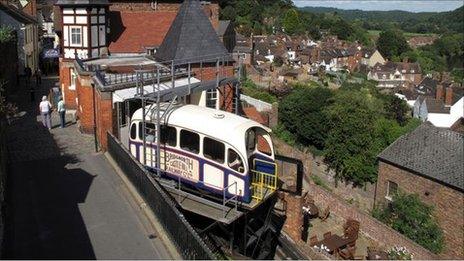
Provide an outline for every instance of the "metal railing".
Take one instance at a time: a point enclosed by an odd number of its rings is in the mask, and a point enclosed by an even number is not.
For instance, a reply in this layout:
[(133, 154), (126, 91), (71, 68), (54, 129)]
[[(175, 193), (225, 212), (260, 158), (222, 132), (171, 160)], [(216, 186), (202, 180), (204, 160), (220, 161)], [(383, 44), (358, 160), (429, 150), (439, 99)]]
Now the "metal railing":
[(266, 196), (268, 192), (272, 192), (276, 190), (277, 186), (277, 176), (266, 173), (253, 170), (251, 170), (252, 178), (251, 187), (252, 185), (252, 198), (257, 200), (260, 201)]
[[(239, 197), (238, 193), (239, 191), (237, 182), (233, 182), (233, 183), (226, 187), (222, 187), (222, 204), (223, 208), (222, 209), (222, 216), (225, 218), (227, 214), (232, 208), (228, 211), (226, 211), (227, 209), (227, 204), (231, 202), (233, 202), (234, 207), (233, 209), (237, 210), (238, 208), (238, 197)], [(179, 174), (177, 177), (177, 184), (178, 182), (177, 189), (179, 190), (178, 195), (178, 202), (182, 202), (182, 199), (180, 191), (182, 191), (182, 178)], [(235, 188), (235, 192), (233, 196), (228, 198), (227, 195), (229, 188), (231, 187), (234, 186)], [(212, 185), (210, 184), (200, 180), (196, 182), (205, 185)], [(233, 193), (228, 193), (231, 194)]]
[(184, 259), (215, 259), (215, 255), (189, 223), (177, 207), (177, 203), (173, 200), (159, 183), (151, 175), (112, 134), (107, 132), (108, 144), (108, 151), (123, 172), (142, 196), (167, 232), (169, 237), (176, 246)]
[[(238, 187), (237, 182), (234, 182), (228, 186), (223, 188), (223, 216), (225, 217), (227, 213), (225, 213), (225, 208), (228, 203), (232, 201), (234, 201), (234, 205), (235, 210), (237, 210), (238, 204)], [(226, 195), (230, 187), (233, 187), (231, 186), (235, 186), (235, 191), (234, 196), (233, 196), (228, 199), (227, 199)]]

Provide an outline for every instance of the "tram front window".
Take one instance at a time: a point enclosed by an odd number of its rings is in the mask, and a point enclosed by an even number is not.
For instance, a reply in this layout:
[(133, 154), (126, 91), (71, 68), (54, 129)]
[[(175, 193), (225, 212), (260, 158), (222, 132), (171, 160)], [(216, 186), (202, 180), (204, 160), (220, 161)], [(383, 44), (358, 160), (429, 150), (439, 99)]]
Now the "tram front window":
[(268, 155), (272, 155), (272, 151), (270, 143), (270, 135), (265, 130), (258, 128), (254, 128), (249, 130), (248, 130), (246, 134), (246, 143), (247, 151), (248, 155), (251, 155), (257, 152)]

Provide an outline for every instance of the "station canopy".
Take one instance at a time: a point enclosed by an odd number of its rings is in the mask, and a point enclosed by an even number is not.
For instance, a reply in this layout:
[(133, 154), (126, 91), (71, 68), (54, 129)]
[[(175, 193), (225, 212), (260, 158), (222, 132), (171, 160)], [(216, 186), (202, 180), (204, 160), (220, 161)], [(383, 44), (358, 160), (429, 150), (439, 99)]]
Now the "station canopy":
[[(188, 88), (189, 83), (191, 85), (200, 83), (199, 79), (190, 76), (190, 83), (188, 77), (184, 77), (186, 78), (182, 78), (174, 80), (174, 87), (172, 81), (168, 81), (160, 83), (159, 88), (155, 82), (155, 89), (153, 84), (143, 85), (143, 91), (144, 95), (156, 96), (156, 91), (164, 92), (171, 89), (176, 88)], [(119, 102), (123, 102), (131, 99), (138, 98), (137, 93), (137, 87), (134, 87), (115, 91), (113, 94), (113, 103)]]

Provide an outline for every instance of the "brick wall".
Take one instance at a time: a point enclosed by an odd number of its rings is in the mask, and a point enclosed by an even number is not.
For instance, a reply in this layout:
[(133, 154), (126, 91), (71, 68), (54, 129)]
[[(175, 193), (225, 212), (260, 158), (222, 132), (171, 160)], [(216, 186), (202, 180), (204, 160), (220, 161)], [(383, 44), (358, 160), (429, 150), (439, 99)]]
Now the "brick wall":
[(371, 216), (358, 210), (352, 206), (346, 203), (340, 198), (314, 184), (309, 185), (308, 193), (315, 200), (316, 204), (324, 203), (324, 206), (330, 206), (331, 213), (346, 220), (349, 219), (354, 219), (359, 221), (361, 225), (360, 230), (364, 235), (379, 243), (379, 245), (388, 249), (395, 246), (402, 246), (407, 248), (410, 252), (414, 254), (414, 259), (437, 259), (437, 256), (409, 239)]
[(93, 103), (92, 99), (93, 97), (93, 93), (90, 76), (79, 75), (76, 84), (76, 89), (78, 102), (77, 111), (77, 115), (79, 119), (79, 128), (81, 132), (90, 134), (93, 133), (94, 120), (93, 119)]
[(234, 76), (234, 70), (233, 63), (229, 63), (230, 65), (219, 66), (219, 71), (217, 71), (216, 64), (210, 64), (203, 64), (200, 68), (200, 64), (195, 65), (191, 65), (192, 73), (195, 74), (195, 78), (196, 78), (202, 81), (215, 80), (217, 75), (226, 77), (230, 77)]
[(379, 168), (379, 173), (377, 189), (376, 204), (386, 204), (385, 196), (387, 192), (387, 185), (388, 181), (392, 181), (398, 184), (399, 189), (407, 193), (414, 193), (418, 194), (421, 200), (428, 205), (434, 206), (435, 210), (434, 213), (444, 233), (445, 243), (445, 249), (440, 256), (454, 258), (464, 258), (464, 193), (432, 181), (386, 163), (380, 161)]
[(64, 101), (66, 105), (67, 109), (77, 109), (76, 99), (77, 95), (77, 88), (76, 86), (76, 90), (70, 90), (69, 87), (71, 85), (71, 81), (70, 68), (74, 68), (74, 66), (72, 62), (63, 61), (62, 57), (61, 59), (60, 57), (59, 68), (60, 86), (61, 90), (64, 95)]
[(102, 150), (106, 151), (107, 147), (107, 132), (116, 133), (114, 129), (117, 126), (113, 126), (113, 122), (115, 122), (115, 114), (112, 107), (112, 94), (109, 92), (100, 92), (97, 88), (95, 91), (96, 121), (97, 128), (96, 129), (97, 139)]

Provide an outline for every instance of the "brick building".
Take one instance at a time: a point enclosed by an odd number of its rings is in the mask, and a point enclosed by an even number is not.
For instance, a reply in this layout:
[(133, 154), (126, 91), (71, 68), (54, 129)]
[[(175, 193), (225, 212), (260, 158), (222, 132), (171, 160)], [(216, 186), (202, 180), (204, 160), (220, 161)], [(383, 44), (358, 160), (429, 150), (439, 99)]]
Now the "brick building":
[[(63, 56), (60, 60), (60, 77), (62, 93), (67, 107), (75, 109), (79, 122), (80, 131), (87, 133), (94, 133), (101, 148), (106, 149), (106, 132), (110, 131), (116, 134), (123, 131), (120, 127), (127, 123), (132, 113), (141, 106), (136, 93), (142, 86), (145, 95), (154, 95), (155, 89), (162, 94), (164, 100), (176, 98), (180, 102), (232, 111), (236, 109), (237, 93), (236, 93), (233, 62), (224, 46), (220, 41), (214, 28), (218, 23), (218, 5), (215, 1), (202, 3), (196, 0), (176, 1), (159, 1), (155, 2), (142, 0), (132, 2), (99, 0), (95, 1), (60, 0), (55, 4), (60, 7), (62, 19), (61, 38)], [(185, 92), (178, 97), (172, 93), (173, 88), (178, 92)]]
[(434, 207), (434, 213), (444, 234), (445, 248), (440, 257), (464, 259), (464, 151), (464, 136), (459, 133), (435, 127), (430, 122), (425, 122), (415, 130), (401, 137), (379, 155), (379, 169), (375, 200), (376, 205), (384, 205), (391, 201), (393, 194), (400, 190), (406, 193), (417, 193), (423, 202)]

